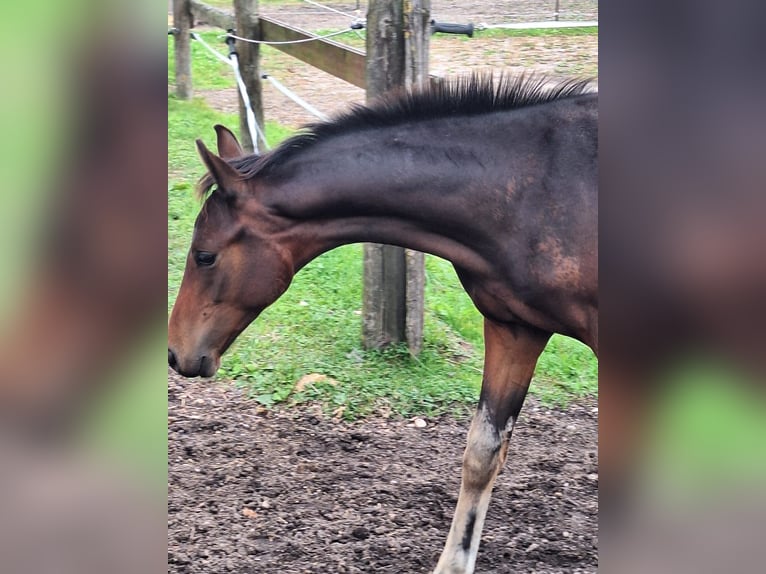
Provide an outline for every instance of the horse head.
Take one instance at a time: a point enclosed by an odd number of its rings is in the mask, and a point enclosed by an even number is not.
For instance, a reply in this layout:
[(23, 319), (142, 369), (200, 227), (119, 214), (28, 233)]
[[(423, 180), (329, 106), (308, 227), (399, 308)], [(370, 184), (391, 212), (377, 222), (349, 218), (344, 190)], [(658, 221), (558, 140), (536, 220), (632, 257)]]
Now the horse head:
[(221, 356), (236, 338), (265, 308), (276, 300), (288, 287), (294, 274), (292, 254), (275, 239), (281, 222), (259, 202), (256, 182), (247, 179), (228, 162), (244, 154), (234, 135), (222, 126), (216, 126), (219, 156), (211, 152), (197, 139), (197, 148), (216, 188), (208, 195), (197, 218), (180, 289), (170, 317), (168, 355), (170, 366), (183, 376), (213, 376), (219, 367)]

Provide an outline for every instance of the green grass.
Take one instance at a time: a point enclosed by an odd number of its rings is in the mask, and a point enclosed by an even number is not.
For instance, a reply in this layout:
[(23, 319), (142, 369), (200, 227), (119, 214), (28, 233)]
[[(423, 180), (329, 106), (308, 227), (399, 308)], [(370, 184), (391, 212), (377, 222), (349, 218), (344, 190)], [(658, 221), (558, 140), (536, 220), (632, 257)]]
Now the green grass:
[[(485, 38), (524, 37), (539, 37), (562, 36), (593, 36), (598, 35), (598, 27), (594, 26), (592, 27), (570, 28), (543, 28), (521, 29), (500, 29), (500, 28), (481, 30), (476, 30), (473, 37), (478, 40)], [(469, 37), (463, 36), (467, 40), (472, 40)]]
[[(194, 90), (226, 89), (234, 85), (235, 77), (231, 67), (212, 56), (202, 44), (195, 40), (191, 40), (192, 62), (192, 82)], [(228, 57), (228, 48), (225, 44), (222, 37), (223, 31), (218, 31), (196, 32), (209, 45), (224, 56)], [(168, 83), (173, 84), (175, 75), (175, 63), (173, 55), (173, 43), (171, 39), (168, 43)]]
[[(598, 27), (584, 27), (582, 28), (553, 28), (511, 29), (497, 29), (475, 30), (473, 38), (463, 35), (437, 34), (430, 38), (431, 43), (437, 43), (446, 39), (457, 38), (467, 42), (479, 42), (484, 38), (529, 37), (550, 37), (573, 36), (598, 36)], [(331, 37), (331, 40), (364, 50), (366, 30), (359, 30), (355, 32), (351, 31)], [(334, 29), (324, 28), (313, 31), (318, 35), (324, 35), (339, 31), (343, 28), (339, 27)]]
[[(296, 276), (290, 289), (239, 337), (224, 357), (217, 377), (234, 380), (263, 405), (319, 401), (328, 411), (352, 418), (380, 412), (404, 416), (450, 412), (469, 413), (475, 404), (480, 387), (483, 351), (482, 319), (460, 285), (450, 263), (435, 257), (427, 257), (426, 272), (427, 277), (424, 349), (416, 358), (401, 346), (381, 351), (364, 351), (361, 342), (362, 246), (353, 245), (339, 248), (313, 261)], [(200, 137), (214, 149), (214, 123), (221, 123), (236, 129), (238, 117), (213, 111), (202, 98), (182, 102), (171, 96), (168, 101), (168, 175), (168, 303), (170, 308), (179, 287), (194, 221), (200, 206), (193, 193), (194, 184), (204, 171), (193, 141)], [(531, 392), (550, 402), (564, 404), (574, 397), (596, 394), (596, 361), (589, 349), (571, 339), (555, 336), (544, 353)], [(193, 54), (193, 79), (196, 93), (235, 85), (231, 72), (197, 47)], [(267, 122), (267, 138), (273, 143), (287, 136), (290, 131)], [(295, 383), (307, 374), (322, 374), (325, 378), (298, 390)], [(217, 33), (206, 33), (205, 37), (214, 43)]]

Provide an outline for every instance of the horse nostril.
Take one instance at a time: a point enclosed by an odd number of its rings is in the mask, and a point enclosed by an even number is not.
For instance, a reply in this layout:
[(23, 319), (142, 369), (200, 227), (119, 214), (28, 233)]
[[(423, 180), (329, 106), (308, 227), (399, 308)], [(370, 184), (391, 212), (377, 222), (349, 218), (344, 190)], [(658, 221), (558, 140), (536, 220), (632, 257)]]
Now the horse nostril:
[(171, 349), (168, 349), (168, 363), (169, 365), (172, 369), (177, 371), (177, 361), (176, 357), (174, 353)]

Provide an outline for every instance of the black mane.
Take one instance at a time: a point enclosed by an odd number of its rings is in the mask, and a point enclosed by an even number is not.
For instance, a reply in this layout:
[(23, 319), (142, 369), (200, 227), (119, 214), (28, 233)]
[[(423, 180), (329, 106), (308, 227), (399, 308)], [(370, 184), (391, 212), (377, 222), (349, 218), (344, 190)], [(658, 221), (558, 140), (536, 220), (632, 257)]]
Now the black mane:
[[(287, 139), (272, 151), (263, 155), (251, 155), (229, 161), (246, 179), (269, 173), (299, 151), (337, 134), (398, 125), (409, 122), (449, 117), (468, 116), (522, 108), (546, 103), (587, 93), (590, 79), (570, 79), (552, 85), (546, 76), (535, 75), (502, 76), (496, 77), (488, 73), (471, 75), (449, 81), (432, 84), (429, 88), (407, 92), (392, 92), (369, 105), (355, 104), (347, 111), (330, 120), (307, 125), (297, 134)], [(203, 195), (213, 187), (215, 181), (207, 174), (200, 182), (200, 191)]]

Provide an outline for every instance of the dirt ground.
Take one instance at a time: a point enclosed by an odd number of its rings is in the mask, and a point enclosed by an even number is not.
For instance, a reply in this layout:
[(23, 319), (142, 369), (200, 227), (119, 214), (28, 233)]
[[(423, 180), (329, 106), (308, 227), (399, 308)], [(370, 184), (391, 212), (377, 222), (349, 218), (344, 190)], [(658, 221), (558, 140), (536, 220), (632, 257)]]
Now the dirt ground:
[[(461, 458), (469, 421), (442, 416), (419, 428), (407, 420), (373, 418), (349, 424), (326, 417), (313, 406), (265, 411), (232, 384), (188, 381), (169, 374), (168, 572), (176, 574), (251, 573), (427, 573), (436, 563), (448, 531), (459, 488)], [(564, 410), (546, 408), (530, 397), (514, 433), (508, 463), (497, 482), (482, 539), (477, 568), (479, 573), (552, 574), (596, 573), (597, 569), (597, 401), (581, 401)], [(597, 75), (597, 40), (591, 36), (459, 40), (446, 36), (432, 43), (430, 71), (444, 76), (476, 69), (535, 70), (556, 77)], [(364, 100), (364, 91), (273, 50), (264, 57), (262, 68), (327, 115)], [(547, 19), (554, 2), (535, 0), (501, 3), (478, 0), (466, 2), (433, 0), (432, 15), (443, 22), (493, 23)], [(264, 3), (263, 12), (303, 28), (343, 29), (349, 20), (306, 4), (276, 9)], [(266, 82), (263, 94), (266, 118), (293, 127), (315, 120)], [(591, 0), (561, 0), (562, 19), (597, 19), (597, 3)], [(234, 90), (196, 92), (217, 109), (236, 112), (238, 95)], [(356, 2), (328, 3), (352, 13)]]
[[(376, 418), (350, 423), (329, 418), (312, 406), (266, 411), (231, 384), (188, 380), (169, 375), (169, 416), (168, 571), (180, 574), (206, 574), (223, 572), (296, 574), (427, 573), (435, 565), (447, 534), (458, 493), (461, 457), (469, 422), (445, 416), (427, 420), (423, 429), (408, 420)], [(529, 398), (515, 431), (506, 468), (498, 478), (481, 543), (477, 573), (554, 574), (596, 573), (597, 569), (597, 401), (581, 401), (564, 410), (548, 408)]]

